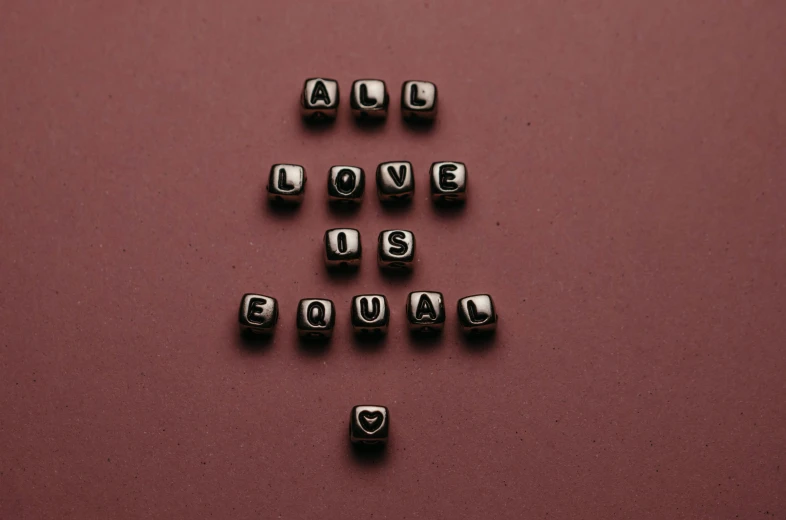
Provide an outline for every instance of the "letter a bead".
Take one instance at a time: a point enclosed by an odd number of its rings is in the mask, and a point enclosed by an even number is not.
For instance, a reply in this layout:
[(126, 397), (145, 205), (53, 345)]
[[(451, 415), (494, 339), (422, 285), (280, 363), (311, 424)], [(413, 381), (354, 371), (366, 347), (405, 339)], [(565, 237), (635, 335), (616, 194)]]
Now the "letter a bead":
[(428, 333), (441, 331), (444, 325), (445, 319), (445, 312), (442, 293), (437, 292), (411, 292), (407, 298), (406, 312), (410, 325), (410, 330), (414, 332), (419, 332)]
[(301, 96), (301, 112), (303, 117), (307, 119), (335, 119), (339, 103), (339, 91), (338, 82), (332, 79), (322, 78), (310, 78), (305, 81), (303, 92)]

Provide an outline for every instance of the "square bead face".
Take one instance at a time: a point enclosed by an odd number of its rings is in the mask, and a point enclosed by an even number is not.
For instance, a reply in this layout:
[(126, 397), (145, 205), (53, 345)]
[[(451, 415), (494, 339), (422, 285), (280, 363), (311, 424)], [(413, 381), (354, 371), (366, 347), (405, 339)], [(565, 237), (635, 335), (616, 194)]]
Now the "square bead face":
[(297, 316), (297, 328), (301, 338), (328, 339), (332, 334), (335, 322), (334, 306), (332, 300), (322, 299), (304, 299), (299, 301)]
[(376, 172), (377, 190), (380, 200), (385, 201), (401, 201), (411, 199), (414, 193), (415, 186), (411, 163), (406, 161), (398, 162), (386, 162), (379, 165)]
[(328, 197), (332, 202), (343, 203), (360, 203), (363, 197), (365, 186), (365, 177), (363, 168), (348, 166), (332, 166), (329, 172), (328, 179)]
[(312, 78), (306, 80), (301, 98), (301, 110), (303, 118), (316, 119), (332, 119), (336, 117), (339, 100), (339, 90), (337, 81), (325, 78)]
[(255, 294), (246, 294), (242, 297), (239, 309), (239, 321), (241, 332), (250, 332), (262, 335), (268, 335), (272, 333), (276, 324), (278, 316), (278, 310), (277, 301), (271, 297)]
[(385, 230), (380, 233), (378, 241), (378, 263), (381, 268), (393, 270), (408, 270), (413, 268), (414, 257), (415, 253), (415, 238), (412, 232), (405, 230)]
[(429, 120), (435, 118), (437, 111), (437, 89), (435, 84), (424, 81), (408, 81), (403, 83), (401, 97), (401, 106), (402, 114), (405, 119), (424, 119)]
[(267, 187), (268, 197), (271, 201), (279, 202), (298, 203), (302, 201), (305, 193), (306, 176), (304, 168), (302, 166), (290, 164), (274, 164), (271, 168)]
[(371, 79), (355, 80), (352, 87), (350, 103), (352, 112), (355, 117), (362, 118), (382, 118), (386, 117), (388, 108), (389, 98), (384, 81)]
[(354, 297), (352, 301), (351, 318), (353, 327), (356, 333), (363, 335), (382, 335), (387, 332), (389, 317), (389, 309), (386, 297), (383, 295), (376, 294), (374, 295), (359, 295)]
[(442, 202), (460, 202), (465, 200), (467, 187), (467, 174), (466, 167), (463, 163), (457, 162), (437, 162), (432, 164), (430, 171), (430, 180), (432, 197), (435, 201)]
[(349, 429), (350, 440), (353, 444), (368, 445), (383, 445), (387, 442), (388, 436), (390, 419), (388, 410), (385, 406), (367, 405), (359, 405), (352, 408)]
[(460, 323), (464, 331), (469, 334), (487, 333), (496, 330), (497, 316), (493, 301), (490, 295), (484, 294), (463, 297), (458, 301), (457, 310)]
[(359, 231), (355, 229), (345, 228), (327, 230), (324, 237), (325, 253), (325, 262), (328, 267), (356, 267), (360, 265), (361, 255), (362, 250)]
[(410, 330), (418, 332), (438, 332), (443, 328), (445, 320), (445, 312), (442, 294), (438, 292), (411, 292), (408, 297), (406, 309), (406, 313), (410, 324)]

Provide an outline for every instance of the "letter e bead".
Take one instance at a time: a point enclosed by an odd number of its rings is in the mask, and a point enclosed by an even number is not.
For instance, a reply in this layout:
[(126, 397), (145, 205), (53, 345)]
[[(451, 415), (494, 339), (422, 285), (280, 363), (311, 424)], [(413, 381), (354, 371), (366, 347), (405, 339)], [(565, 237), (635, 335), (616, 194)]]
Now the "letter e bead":
[(272, 334), (276, 324), (278, 316), (278, 308), (276, 299), (266, 296), (248, 293), (244, 295), (241, 300), (239, 311), (239, 322), (241, 332), (249, 332), (261, 335), (268, 335)]
[(436, 202), (449, 203), (458, 202), (462, 202), (466, 199), (467, 185), (467, 172), (466, 167), (463, 163), (457, 162), (437, 162), (432, 164), (430, 171), (430, 179), (432, 199)]

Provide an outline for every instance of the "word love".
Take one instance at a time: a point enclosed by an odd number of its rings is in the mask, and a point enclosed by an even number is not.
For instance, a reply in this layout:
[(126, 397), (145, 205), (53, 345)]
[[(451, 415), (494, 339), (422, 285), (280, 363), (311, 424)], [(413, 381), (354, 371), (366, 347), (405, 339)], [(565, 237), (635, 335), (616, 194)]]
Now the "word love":
[[(462, 203), (467, 197), (468, 175), (466, 165), (460, 162), (434, 162), (429, 169), (429, 177), (432, 200), (439, 203)], [(380, 163), (376, 169), (376, 183), (378, 199), (386, 203), (407, 201), (413, 197), (415, 190), (415, 179), (412, 164), (406, 160)], [(306, 171), (303, 166), (292, 164), (275, 164), (271, 167), (267, 187), (268, 199), (274, 202), (299, 203), (304, 199), (306, 186)], [(336, 203), (360, 204), (363, 199), (365, 188), (365, 173), (362, 168), (355, 166), (331, 166), (327, 176), (327, 190), (329, 201)]]
[[(446, 318), (442, 292), (419, 291), (408, 294), (405, 310), (410, 330), (414, 333), (438, 333), (443, 329)], [(364, 336), (373, 335), (380, 336), (386, 334), (390, 318), (390, 310), (387, 298), (380, 294), (357, 295), (352, 299), (350, 311), (351, 323), (356, 334)], [(301, 299), (298, 305), (296, 316), (296, 325), (300, 337), (310, 339), (328, 339), (332, 334), (336, 320), (335, 306), (330, 299)], [(273, 297), (249, 293), (242, 297), (239, 310), (239, 323), (241, 331), (268, 336), (274, 332), (279, 312), (277, 300)], [(498, 318), (492, 298), (487, 293), (460, 298), (457, 303), (457, 312), (460, 325), (467, 334), (489, 333), (495, 331)]]
[[(310, 78), (305, 81), (300, 101), (301, 105), (301, 115), (308, 120), (335, 120), (340, 102), (339, 88), (337, 80), (325, 78)], [(350, 105), (352, 113), (357, 119), (383, 119), (387, 117), (389, 98), (385, 82), (377, 79), (361, 79), (353, 82), (350, 97)], [(431, 82), (410, 80), (403, 83), (401, 93), (401, 109), (402, 117), (407, 120), (433, 120), (437, 113), (437, 86)]]

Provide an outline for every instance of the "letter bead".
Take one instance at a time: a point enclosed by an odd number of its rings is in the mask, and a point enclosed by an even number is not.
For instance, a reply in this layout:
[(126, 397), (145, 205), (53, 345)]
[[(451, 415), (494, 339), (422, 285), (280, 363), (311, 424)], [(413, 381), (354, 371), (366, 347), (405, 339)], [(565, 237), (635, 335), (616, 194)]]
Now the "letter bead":
[(351, 166), (332, 166), (329, 172), (327, 189), (329, 200), (336, 203), (360, 203), (363, 197), (365, 186), (365, 174), (362, 168)]
[(297, 204), (303, 200), (305, 192), (306, 178), (305, 170), (302, 166), (291, 164), (275, 164), (271, 167), (267, 189), (269, 200), (276, 202), (293, 203)]
[(335, 320), (334, 306), (332, 300), (322, 299), (303, 299), (299, 301), (297, 316), (297, 327), (300, 338), (321, 339), (326, 339), (331, 337), (334, 326)]
[(359, 405), (353, 407), (351, 411), (349, 430), (349, 435), (351, 443), (358, 446), (383, 446), (388, 440), (390, 416), (387, 408), (383, 406), (369, 405)]
[(446, 203), (455, 202), (462, 202), (466, 199), (467, 183), (467, 172), (466, 167), (463, 163), (457, 162), (436, 162), (432, 164), (430, 171), (430, 178), (432, 199), (436, 202), (442, 202)]
[(415, 186), (411, 163), (406, 161), (400, 161), (398, 162), (384, 162), (379, 165), (376, 172), (377, 190), (379, 199), (384, 202), (403, 201), (411, 199), (414, 193)]
[(413, 268), (415, 252), (415, 239), (414, 235), (411, 231), (403, 230), (385, 230), (380, 233), (378, 241), (378, 264), (381, 268), (391, 270), (409, 270)]
[(407, 81), (402, 84), (401, 101), (402, 116), (406, 119), (411, 120), (432, 120), (436, 117), (437, 111), (437, 88), (435, 84), (425, 81)]
[(325, 262), (328, 267), (358, 267), (360, 264), (362, 250), (359, 231), (355, 229), (345, 228), (327, 230), (324, 237), (325, 253)]
[(387, 300), (384, 295), (376, 294), (369, 295), (359, 295), (354, 297), (352, 301), (351, 316), (352, 325), (356, 333), (362, 335), (384, 335), (387, 331), (389, 319), (389, 309)]
[(322, 78), (310, 78), (305, 81), (303, 92), (301, 96), (301, 112), (303, 117), (307, 119), (335, 119), (340, 100), (338, 82), (332, 79)]
[(278, 307), (276, 299), (272, 297), (249, 293), (242, 297), (239, 309), (239, 323), (241, 332), (248, 332), (260, 335), (269, 335), (273, 333), (278, 317)]
[(414, 332), (428, 333), (441, 331), (444, 325), (445, 319), (445, 312), (442, 293), (436, 292), (411, 292), (408, 297), (407, 301), (406, 312), (410, 325), (410, 330)]
[(496, 328), (498, 318), (493, 301), (490, 295), (486, 294), (480, 294), (462, 298), (458, 300), (457, 309), (460, 323), (465, 333), (474, 335), (481, 333), (492, 333)]
[(353, 82), (350, 101), (352, 113), (357, 118), (385, 118), (387, 114), (389, 99), (386, 87), (385, 82), (381, 80), (369, 79), (364, 79)]

